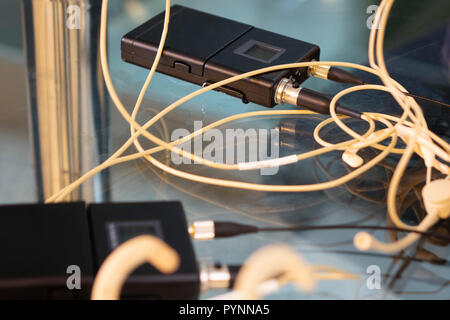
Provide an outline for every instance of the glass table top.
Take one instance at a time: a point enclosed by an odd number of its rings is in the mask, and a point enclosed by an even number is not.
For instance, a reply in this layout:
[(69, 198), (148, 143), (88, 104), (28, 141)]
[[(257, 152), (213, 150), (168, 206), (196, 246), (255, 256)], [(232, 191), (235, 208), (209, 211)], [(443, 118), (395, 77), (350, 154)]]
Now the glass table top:
[[(196, 183), (168, 175), (141, 159), (109, 168), (110, 180), (107, 187), (112, 201), (178, 200), (182, 202), (189, 221), (210, 219), (268, 226), (351, 224), (387, 225), (385, 200), (386, 188), (396, 163), (396, 157), (390, 157), (363, 175), (340, 187), (318, 192), (296, 193), (270, 193), (238, 190)], [(357, 251), (351, 243), (356, 230), (325, 230), (304, 232), (266, 233), (194, 243), (198, 261), (240, 264), (257, 249), (270, 244), (282, 242), (292, 246), (311, 264), (329, 264), (361, 276), (357, 281), (321, 281), (313, 293), (302, 293), (292, 286), (288, 286), (268, 298), (284, 299), (450, 299), (450, 250), (448, 245), (431, 238), (424, 239), (402, 255), (392, 256)], [(232, 19), (319, 45), (321, 49), (321, 60), (346, 61), (367, 64), (368, 19), (372, 13), (368, 8), (377, 1), (363, 0), (238, 0), (218, 1), (193, 0), (172, 2)], [(442, 101), (450, 102), (450, 1), (397, 1), (389, 22), (386, 43), (386, 59), (391, 75), (411, 92)], [(20, 3), (10, 1), (0, 3), (0, 89), (1, 95), (0, 116), (0, 203), (20, 203), (37, 201), (32, 154), (28, 129), (26, 73), (20, 22)], [(120, 39), (124, 34), (164, 9), (164, 0), (147, 1), (130, 0), (111, 2), (108, 45), (111, 73), (115, 85), (125, 105), (131, 110), (148, 71), (122, 61), (120, 55)], [(178, 169), (201, 175), (269, 184), (307, 184), (325, 181), (346, 174), (349, 169), (342, 164), (339, 151), (280, 168), (276, 175), (262, 175), (257, 172), (244, 173), (225, 172), (193, 164), (181, 164)], [(218, 92), (209, 92), (177, 108), (150, 129), (152, 133), (167, 140), (176, 129), (184, 128), (192, 133), (195, 120), (208, 124), (223, 117), (244, 112), (262, 110), (260, 106), (242, 103), (236, 99)], [(268, 116), (237, 121), (218, 127), (222, 131), (239, 128), (280, 129), (279, 151), (281, 156), (303, 152), (318, 147), (312, 136), (313, 129), (324, 117), (298, 116)], [(160, 74), (155, 74), (137, 120), (143, 123), (172, 102), (199, 88), (194, 85)], [(417, 223), (425, 213), (418, 197), (425, 178), (423, 163), (415, 158), (404, 177), (400, 200), (405, 221)], [(376, 92), (361, 92), (344, 98), (345, 103), (357, 109), (397, 114), (401, 111), (387, 94)], [(450, 141), (450, 114), (448, 108), (428, 103), (421, 103), (431, 129)], [(111, 138), (111, 154), (129, 137), (129, 127), (110, 103), (110, 120), (104, 133)], [(304, 86), (332, 94), (336, 93), (345, 86), (317, 79), (308, 79)], [(370, 289), (367, 284), (371, 273), (371, 266), (380, 267), (382, 277), (381, 289)], [(323, 137), (332, 142), (348, 138), (332, 125), (323, 130)], [(398, 234), (377, 230), (374, 234), (379, 240), (392, 241)], [(440, 231), (450, 233), (450, 221), (443, 221), (439, 227)], [(170, 154), (158, 153), (156, 158), (170, 164)], [(370, 159), (376, 154), (371, 148), (362, 153), (363, 158)], [(354, 123), (359, 131), (367, 129), (364, 123)], [(360, 74), (369, 80), (376, 81), (366, 75)]]

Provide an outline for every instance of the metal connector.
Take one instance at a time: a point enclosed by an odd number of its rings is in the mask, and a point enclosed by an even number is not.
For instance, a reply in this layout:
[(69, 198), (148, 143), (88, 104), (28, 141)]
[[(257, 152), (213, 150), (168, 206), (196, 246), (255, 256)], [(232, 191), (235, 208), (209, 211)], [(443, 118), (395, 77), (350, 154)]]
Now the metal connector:
[(231, 275), (230, 271), (228, 267), (224, 265), (220, 265), (216, 264), (217, 265), (200, 265), (200, 288), (202, 293), (208, 290), (213, 289), (225, 289), (230, 287), (231, 281)]
[(317, 65), (313, 66), (310, 66), (308, 69), (308, 75), (323, 79), (328, 80), (328, 75), (330, 68), (330, 66), (322, 65)]
[(206, 220), (204, 221), (198, 221), (193, 223), (189, 226), (188, 231), (192, 239), (199, 240), (207, 240), (214, 239), (215, 237), (215, 226), (214, 221), (210, 220)]
[[(280, 79), (280, 81), (275, 90), (274, 103), (281, 104), (288, 103), (296, 106), (301, 107), (320, 114), (330, 114), (330, 103), (332, 98), (322, 93), (306, 88), (296, 86), (293, 81), (287, 78)], [(357, 119), (361, 119), (362, 113), (336, 103), (335, 106), (335, 110), (337, 114), (344, 115)]]
[(275, 93), (274, 102), (278, 104), (283, 104), (288, 103), (293, 105), (297, 105), (297, 99), (302, 88), (300, 87), (295, 87), (294, 88), (293, 83), (290, 79), (286, 78), (282, 78), (284, 79), (281, 79), (276, 89)]

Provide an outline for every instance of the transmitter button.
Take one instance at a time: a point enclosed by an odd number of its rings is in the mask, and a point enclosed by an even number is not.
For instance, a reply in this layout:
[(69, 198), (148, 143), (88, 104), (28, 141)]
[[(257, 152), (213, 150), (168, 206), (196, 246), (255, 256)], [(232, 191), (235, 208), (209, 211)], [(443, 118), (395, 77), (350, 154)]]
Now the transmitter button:
[(186, 64), (182, 62), (174, 62), (174, 68), (179, 71), (187, 73), (191, 73), (191, 69), (190, 65)]
[[(249, 102), (246, 97), (244, 93), (236, 89), (225, 86), (222, 86), (215, 89), (214, 90), (228, 94), (228, 95), (236, 97), (242, 100), (243, 103), (246, 104)], [(205, 87), (215, 82), (209, 81), (207, 81), (203, 83), (202, 87)]]

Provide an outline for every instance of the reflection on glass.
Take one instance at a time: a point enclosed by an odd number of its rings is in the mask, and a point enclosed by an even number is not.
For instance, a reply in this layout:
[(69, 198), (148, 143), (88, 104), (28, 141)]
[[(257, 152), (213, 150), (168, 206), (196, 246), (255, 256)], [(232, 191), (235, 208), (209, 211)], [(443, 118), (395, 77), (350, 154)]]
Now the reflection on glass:
[[(84, 172), (93, 167), (107, 154), (108, 136), (105, 128), (108, 118), (102, 81), (100, 75), (97, 56), (98, 30), (98, 20), (101, 2), (92, 0), (75, 1), (23, 0), (24, 40), (27, 59), (29, 96), (29, 109), (32, 138), (34, 146), (36, 174), (39, 200), (44, 200), (76, 179)], [(83, 199), (100, 201), (105, 198), (103, 181), (108, 177), (106, 172), (98, 176), (71, 195), (67, 200)]]

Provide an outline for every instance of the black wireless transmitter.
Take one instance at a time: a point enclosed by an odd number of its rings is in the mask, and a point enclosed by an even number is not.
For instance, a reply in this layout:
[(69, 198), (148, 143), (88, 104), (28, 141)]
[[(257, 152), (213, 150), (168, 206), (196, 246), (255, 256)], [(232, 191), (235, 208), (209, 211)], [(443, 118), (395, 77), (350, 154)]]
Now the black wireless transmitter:
[(213, 289), (224, 289), (233, 287), (240, 265), (231, 265), (198, 263), (188, 231), (188, 226), (182, 205), (178, 202), (153, 202), (86, 204), (81, 202), (50, 204), (25, 204), (0, 206), (0, 249), (2, 253), (2, 262), (0, 266), (0, 299), (89, 299), (94, 279), (100, 267), (110, 253), (125, 241), (141, 235), (152, 235), (161, 239), (174, 249), (180, 256), (180, 267), (172, 274), (163, 274), (148, 264), (143, 264), (128, 277), (122, 289), (121, 298), (126, 299), (197, 299), (201, 293)]
[[(178, 5), (171, 6), (169, 28), (164, 49), (156, 71), (199, 85), (204, 86), (241, 74), (258, 69), (283, 64), (319, 60), (320, 48), (316, 45), (267, 31), (245, 24)], [(241, 99), (244, 103), (251, 102), (271, 108), (277, 104), (288, 103), (307, 108), (320, 113), (328, 114), (330, 98), (318, 92), (300, 87), (301, 83), (309, 77), (308, 67), (269, 72), (234, 82), (216, 89)], [(125, 35), (122, 39), (121, 46), (122, 60), (150, 69), (155, 58), (163, 28), (164, 13), (161, 13)], [(362, 114), (336, 104), (337, 113), (359, 118)]]

